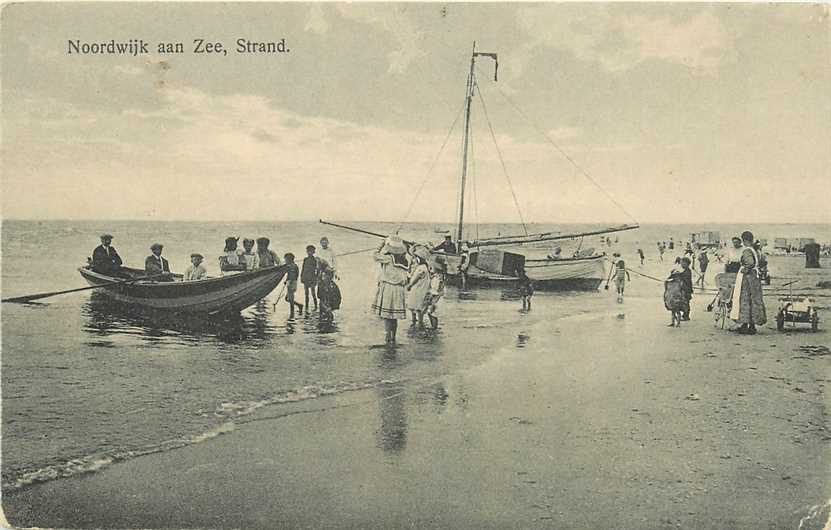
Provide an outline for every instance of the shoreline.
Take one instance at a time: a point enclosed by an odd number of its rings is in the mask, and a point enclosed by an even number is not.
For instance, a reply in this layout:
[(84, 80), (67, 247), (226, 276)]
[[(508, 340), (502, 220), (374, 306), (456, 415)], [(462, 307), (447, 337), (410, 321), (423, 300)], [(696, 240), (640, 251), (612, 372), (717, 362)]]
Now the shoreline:
[(827, 331), (777, 333), (768, 323), (757, 337), (745, 337), (714, 329), (704, 296), (696, 296), (692, 321), (679, 328), (665, 328), (666, 313), (653, 298), (630, 298), (600, 314), (580, 314), (531, 327), (506, 343), (482, 364), (428, 382), (409, 381), (297, 403), (264, 407), (233, 431), (202, 443), (123, 461), (94, 473), (37, 484), (4, 494), (3, 505), (8, 521), (19, 526), (154, 528), (393, 527), (526, 528), (533, 525), (561, 528), (798, 528), (822, 528), (830, 516), (831, 481), (825, 472), (831, 439), (825, 387), (831, 380), (826, 357), (800, 353), (798, 347), (827, 342)]

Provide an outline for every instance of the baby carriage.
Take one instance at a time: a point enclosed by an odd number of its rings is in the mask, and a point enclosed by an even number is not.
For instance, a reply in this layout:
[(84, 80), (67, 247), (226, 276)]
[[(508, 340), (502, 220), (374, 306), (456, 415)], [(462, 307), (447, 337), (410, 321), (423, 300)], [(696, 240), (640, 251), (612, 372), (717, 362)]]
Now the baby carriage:
[(714, 325), (723, 329), (726, 327), (729, 313), (730, 313), (733, 289), (736, 283), (737, 273), (720, 273), (715, 275), (715, 280), (718, 291), (716, 295), (707, 308), (708, 311), (714, 311)]

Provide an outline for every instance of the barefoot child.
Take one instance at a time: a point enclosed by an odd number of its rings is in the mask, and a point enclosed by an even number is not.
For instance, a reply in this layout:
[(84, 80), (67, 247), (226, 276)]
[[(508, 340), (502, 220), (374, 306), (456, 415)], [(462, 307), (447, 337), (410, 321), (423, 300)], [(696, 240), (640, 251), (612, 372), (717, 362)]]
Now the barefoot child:
[(626, 269), (624, 260), (623, 260), (618, 252), (613, 253), (614, 264), (610, 271), (609, 279), (607, 279), (606, 288), (608, 290), (609, 281), (614, 277), (617, 293), (617, 302), (622, 304), (625, 286), (625, 282), (630, 279), (629, 273)]
[(310, 292), (314, 305), (315, 310), (318, 306), (318, 302), (316, 294), (316, 286), (319, 274), (318, 260), (315, 256), (316, 248), (312, 245), (306, 246), (307, 256), (303, 261), (302, 268), (300, 275), (300, 280), (304, 287), (305, 304), (308, 315), (309, 299)]
[(299, 269), (295, 261), (295, 256), (291, 253), (285, 253), (284, 258), (287, 267), (286, 280), (286, 296), (285, 300), (290, 304), (290, 319), (294, 318), (295, 305), (297, 307), (300, 315), (303, 315), (303, 305), (299, 303), (295, 302), (295, 293), (297, 289), (297, 285), (299, 274)]
[(516, 274), (519, 280), (518, 287), (519, 285), (519, 293), (522, 298), (523, 306), (523, 310), (531, 310), (531, 301), (534, 291), (533, 285), (530, 279), (527, 275), (523, 266), (517, 270)]
[(427, 313), (431, 326), (434, 330), (438, 328), (439, 320), (436, 315), (438, 302), (443, 297), (445, 292), (446, 270), (446, 262), (442, 256), (437, 256), (430, 277), (430, 287), (427, 304)]

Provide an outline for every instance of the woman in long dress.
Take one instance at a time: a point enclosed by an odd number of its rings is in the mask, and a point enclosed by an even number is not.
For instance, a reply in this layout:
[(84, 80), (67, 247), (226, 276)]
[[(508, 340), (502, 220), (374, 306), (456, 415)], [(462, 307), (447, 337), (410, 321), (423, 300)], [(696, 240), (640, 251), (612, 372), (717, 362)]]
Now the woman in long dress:
[(740, 259), (741, 267), (739, 271), (732, 299), (732, 305), (730, 317), (740, 325), (738, 332), (744, 334), (756, 334), (756, 325), (762, 325), (766, 323), (766, 313), (759, 270), (760, 259), (758, 253), (753, 247), (754, 237), (750, 231), (744, 231), (741, 237), (743, 246)]
[(405, 256), (406, 248), (402, 240), (396, 236), (389, 236), (373, 257), (381, 268), (381, 272), (376, 294), (371, 310), (385, 321), (386, 338), (385, 343), (390, 344), (395, 343), (398, 320), (406, 319), (405, 287), (408, 282), (408, 264)]
[(430, 288), (430, 273), (427, 265), (427, 261), (429, 254), (426, 247), (416, 247), (413, 252), (414, 266), (407, 285), (407, 293), (406, 304), (411, 312), (413, 326), (419, 325), (422, 329), (424, 325), (423, 319), (425, 307)]

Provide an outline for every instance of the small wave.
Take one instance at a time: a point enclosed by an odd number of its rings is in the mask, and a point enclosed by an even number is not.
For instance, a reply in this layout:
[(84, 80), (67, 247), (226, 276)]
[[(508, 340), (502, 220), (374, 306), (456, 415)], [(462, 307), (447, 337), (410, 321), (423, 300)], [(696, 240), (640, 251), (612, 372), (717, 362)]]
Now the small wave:
[(32, 471), (27, 471), (8, 481), (4, 480), (2, 484), (3, 491), (13, 491), (33, 484), (95, 472), (115, 463), (150, 454), (164, 452), (208, 441), (219, 436), (236, 430), (234, 419), (246, 416), (265, 406), (297, 402), (344, 393), (368, 389), (383, 385), (398, 383), (399, 381), (385, 379), (364, 383), (340, 383), (332, 386), (310, 385), (260, 400), (253, 401), (223, 402), (216, 409), (215, 416), (226, 420), (202, 433), (177, 439), (164, 441), (156, 445), (148, 446), (133, 450), (91, 455), (48, 466)]

